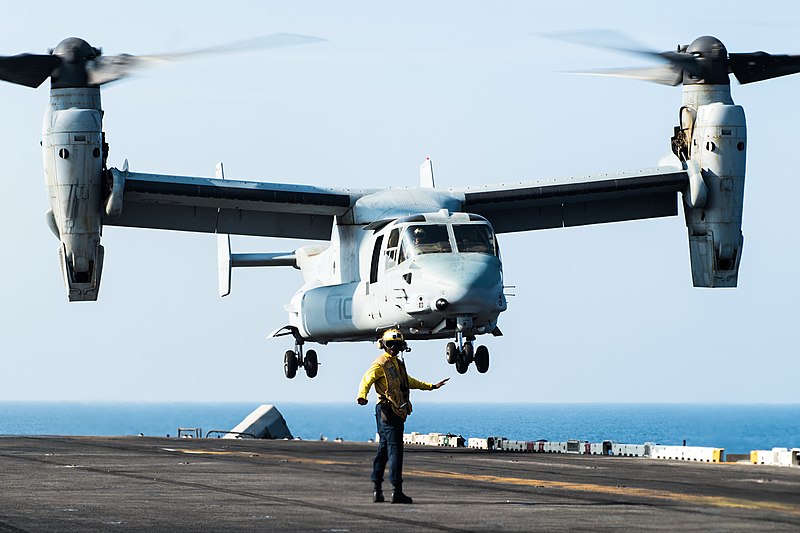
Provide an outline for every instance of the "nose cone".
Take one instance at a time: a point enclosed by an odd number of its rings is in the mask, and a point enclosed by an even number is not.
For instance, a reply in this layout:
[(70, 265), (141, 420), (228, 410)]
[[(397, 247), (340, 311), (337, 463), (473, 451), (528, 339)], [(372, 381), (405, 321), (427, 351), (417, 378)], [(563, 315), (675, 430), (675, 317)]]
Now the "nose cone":
[(437, 300), (442, 299), (447, 301), (445, 308), (440, 310), (452, 315), (467, 314), (479, 314), (495, 307), (499, 295), (502, 290), (502, 277), (501, 264), (498, 258), (483, 254), (432, 254), (418, 258), (418, 264), (422, 269), (424, 280), (437, 292)]

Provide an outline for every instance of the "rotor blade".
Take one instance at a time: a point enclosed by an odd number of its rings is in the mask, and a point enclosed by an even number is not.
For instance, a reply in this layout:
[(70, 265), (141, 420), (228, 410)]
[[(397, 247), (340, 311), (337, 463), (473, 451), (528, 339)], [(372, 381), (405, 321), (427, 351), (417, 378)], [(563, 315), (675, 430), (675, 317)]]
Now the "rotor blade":
[(182, 59), (190, 56), (232, 53), (250, 50), (276, 48), (306, 44), (325, 41), (327, 39), (299, 34), (283, 33), (267, 35), (230, 43), (204, 48), (153, 56), (144, 56), (168, 60)]
[(680, 69), (686, 70), (691, 74), (698, 77), (703, 77), (703, 69), (702, 65), (697, 58), (689, 54), (676, 52), (663, 52), (656, 54), (666, 60), (672, 65)]
[(774, 55), (764, 52), (755, 52), (751, 53), (729, 53), (729, 68), (741, 84), (745, 84), (793, 74), (800, 72), (800, 55)]
[(587, 31), (543, 34), (548, 37), (576, 44), (597, 48), (603, 48), (641, 56), (669, 63), (663, 67), (635, 69), (615, 69), (611, 71), (600, 72), (590, 71), (590, 74), (617, 76), (641, 79), (667, 85), (677, 85), (682, 83), (683, 69), (695, 76), (701, 77), (703, 73), (701, 63), (692, 55), (675, 51), (660, 52), (650, 49), (621, 33), (609, 30), (593, 30)]
[(193, 58), (197, 56), (233, 53), (244, 51), (277, 48), (325, 41), (325, 39), (297, 34), (281, 33), (263, 36), (231, 43), (205, 48), (165, 54), (135, 56), (127, 54), (123, 54), (115, 56), (100, 56), (87, 65), (89, 83), (93, 85), (100, 85), (121, 79), (128, 76), (137, 70), (159, 63)]
[(146, 64), (151, 63), (146, 57), (124, 54), (114, 56), (101, 56), (87, 63), (86, 67), (88, 84), (93, 85), (100, 85), (112, 82), (126, 77), (130, 75), (138, 69), (143, 68)]
[(681, 84), (683, 80), (683, 72), (681, 68), (673, 64), (667, 64), (658, 67), (607, 69), (578, 72), (572, 72), (576, 74), (602, 76), (616, 77), (641, 80), (671, 86), (675, 86)]
[(19, 54), (21, 55), (0, 57), (0, 80), (35, 88), (41, 85), (52, 73), (60, 64), (60, 58), (50, 55)]
[(545, 37), (570, 43), (595, 48), (602, 48), (631, 53), (640, 53), (650, 55), (658, 55), (658, 52), (653, 51), (629, 37), (619, 32), (608, 30), (597, 29), (593, 30), (562, 32), (555, 32), (539, 34)]

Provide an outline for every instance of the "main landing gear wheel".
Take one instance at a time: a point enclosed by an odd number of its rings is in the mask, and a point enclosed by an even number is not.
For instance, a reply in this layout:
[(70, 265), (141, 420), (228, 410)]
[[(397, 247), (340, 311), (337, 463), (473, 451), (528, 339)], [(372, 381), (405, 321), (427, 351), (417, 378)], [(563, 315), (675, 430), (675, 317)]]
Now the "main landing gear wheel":
[(317, 375), (318, 371), (318, 361), (317, 354), (315, 350), (308, 350), (305, 355), (304, 362), (304, 366), (306, 373), (309, 378), (313, 378)]
[(475, 350), (475, 364), (476, 368), (479, 373), (486, 373), (489, 368), (489, 351), (485, 346), (481, 345)]
[(285, 376), (290, 379), (294, 378), (296, 375), (298, 367), (298, 362), (296, 354), (293, 350), (288, 350), (285, 352), (284, 363), (284, 368)]
[[(446, 356), (448, 364), (454, 364), (459, 374), (465, 374), (468, 370), (470, 364), (474, 362), (479, 373), (487, 373), (489, 366), (489, 349), (482, 345), (475, 349), (473, 343), (473, 339), (469, 339), (463, 340), (463, 337), (457, 336), (458, 344), (453, 342), (448, 343), (446, 349)], [(458, 348), (460, 343), (463, 348)]]
[(284, 371), (287, 378), (292, 379), (297, 375), (298, 368), (303, 368), (309, 378), (315, 378), (318, 372), (318, 358), (315, 350), (308, 350), (304, 355), (302, 340), (296, 340), (295, 349), (286, 351), (284, 358)]
[(474, 356), (474, 351), (473, 346), (471, 342), (466, 342), (463, 348), (458, 355), (457, 360), (455, 364), (456, 370), (459, 374), (465, 374), (468, 370), (470, 364), (473, 360)]
[(456, 364), (459, 357), (459, 352), (457, 347), (454, 342), (449, 342), (446, 347), (446, 359), (448, 364)]
[(463, 358), (468, 366), (474, 360), (474, 348), (472, 342), (466, 342), (464, 345), (463, 354)]

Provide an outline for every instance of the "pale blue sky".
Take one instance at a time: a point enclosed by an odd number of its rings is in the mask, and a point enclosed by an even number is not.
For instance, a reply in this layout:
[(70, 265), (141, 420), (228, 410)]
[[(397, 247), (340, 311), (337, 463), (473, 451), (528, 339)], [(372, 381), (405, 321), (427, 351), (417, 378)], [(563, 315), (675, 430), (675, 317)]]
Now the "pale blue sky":
[[(183, 4), (145, 1), (76, 6), (52, 3), (33, 10), (28, 2), (5, 2), (0, 54), (43, 53), (67, 36), (80, 36), (109, 53), (156, 53), (211, 45), (269, 33), (294, 32), (326, 38), (329, 42), (296, 48), (198, 60), (159, 68), (104, 90), (105, 128), (114, 167), (129, 159), (131, 170), (211, 177), (216, 160), (225, 162), (227, 177), (342, 187), (416, 185), (420, 161), (430, 155), (440, 187), (616, 171), (653, 166), (668, 149), (681, 98), (680, 89), (623, 80), (564, 75), (561, 71), (638, 65), (640, 59), (537, 37), (540, 32), (604, 28), (622, 31), (656, 49), (667, 50), (705, 34), (716, 35), (733, 51), (799, 52), (800, 7), (794, 2), (761, 2), (753, 19), (753, 3), (695, 3), (690, 9), (644, 2), (195, 2)], [(407, 360), (412, 375), (426, 380), (454, 377), (442, 391), (417, 394), (417, 401), (800, 402), (797, 378), (798, 224), (797, 128), (800, 75), (732, 89), (734, 100), (746, 108), (749, 139), (744, 225), (745, 245), (738, 290), (692, 289), (684, 217), (501, 236), (506, 283), (518, 287), (499, 323), (505, 337), (483, 339), (493, 354), (490, 373), (458, 375), (444, 360), (444, 341), (415, 342)], [(46, 200), (39, 143), (48, 84), (36, 90), (0, 84), (4, 243), (0, 266), (0, 355), (3, 364), (0, 400), (138, 400), (353, 401), (361, 374), (378, 352), (370, 343), (318, 346), (321, 364), (318, 378), (284, 379), (281, 356), (291, 343), (264, 337), (287, 320), (282, 306), (301, 283), (300, 273), (289, 268), (235, 270), (231, 297), (218, 298), (214, 236), (107, 228), (103, 240), (107, 259), (98, 303), (68, 304), (57, 260), (57, 243), (45, 224)], [(238, 238), (233, 246), (240, 251), (292, 250), (298, 242)]]

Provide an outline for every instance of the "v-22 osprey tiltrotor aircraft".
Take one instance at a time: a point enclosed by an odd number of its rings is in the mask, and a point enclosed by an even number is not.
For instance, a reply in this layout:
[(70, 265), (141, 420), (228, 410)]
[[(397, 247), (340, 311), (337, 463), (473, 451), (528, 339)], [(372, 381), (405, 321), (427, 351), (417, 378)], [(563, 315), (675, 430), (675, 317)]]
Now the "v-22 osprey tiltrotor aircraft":
[[(741, 229), (747, 141), (744, 110), (731, 99), (729, 72), (743, 84), (800, 72), (800, 57), (762, 53), (729, 54), (720, 40), (705, 36), (672, 52), (645, 52), (665, 63), (654, 69), (610, 72), (671, 85), (683, 84), (683, 99), (671, 144), (672, 152), (655, 168), (612, 174), (442, 189), (435, 189), (430, 161), (423, 163), (419, 188), (358, 190), (223, 179), (221, 164), (215, 178), (154, 175), (106, 167), (108, 148), (104, 140), (99, 86), (126, 76), (152, 56), (106, 56), (79, 38), (64, 39), (49, 55), (25, 54), (0, 58), (0, 79), (34, 88), (51, 78), (50, 104), (45, 114), (42, 141), (46, 185), (51, 205), (46, 221), (60, 242), (58, 253), (70, 302), (97, 299), (104, 258), (101, 234), (104, 225), (217, 233), (220, 245), (220, 294), (229, 294), (231, 267), (284, 265), (300, 269), (304, 282), (288, 304), (288, 323), (273, 332), (273, 336), (292, 335), (295, 347), (284, 354), (285, 375), (291, 379), (302, 366), (310, 378), (317, 374), (318, 360), (315, 350), (302, 350), (305, 343), (375, 340), (384, 328), (398, 327), (408, 339), (453, 339), (446, 346), (447, 361), (463, 374), (473, 361), (479, 373), (489, 370), (489, 354), (486, 346), (472, 346), (479, 334), (501, 335), (497, 320), (507, 306), (497, 234), (678, 215), (677, 194), (683, 195), (693, 283), (697, 287), (736, 287), (743, 244)], [(230, 254), (229, 234), (293, 238), (321, 241), (286, 253)], [(273, 38), (277, 46), (314, 40), (282, 33)]]

